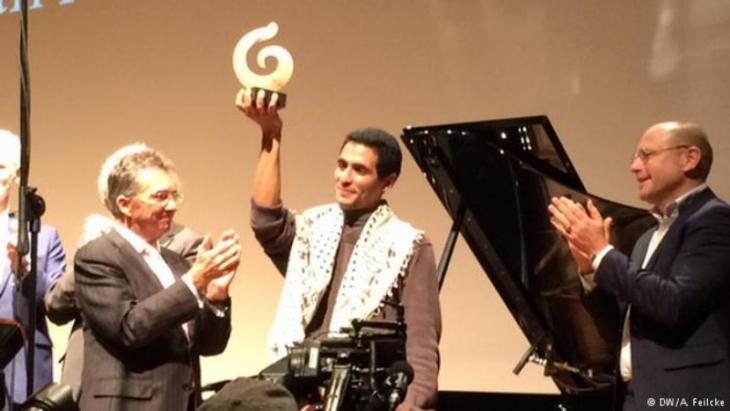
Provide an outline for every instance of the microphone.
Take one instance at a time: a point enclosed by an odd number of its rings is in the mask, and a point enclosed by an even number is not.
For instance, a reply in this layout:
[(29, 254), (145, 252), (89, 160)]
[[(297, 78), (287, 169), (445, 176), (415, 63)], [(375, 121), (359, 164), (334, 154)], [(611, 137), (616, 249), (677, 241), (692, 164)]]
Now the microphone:
[(406, 391), (414, 376), (413, 367), (405, 361), (397, 361), (391, 365), (387, 372), (387, 377), (384, 385), (389, 388), (390, 392), (388, 398), (389, 410), (394, 410), (405, 398)]

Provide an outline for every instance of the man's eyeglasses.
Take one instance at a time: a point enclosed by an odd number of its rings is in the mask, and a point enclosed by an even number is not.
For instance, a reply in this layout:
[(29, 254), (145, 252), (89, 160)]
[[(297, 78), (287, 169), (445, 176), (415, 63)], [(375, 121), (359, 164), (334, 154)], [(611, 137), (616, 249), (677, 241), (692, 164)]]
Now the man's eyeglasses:
[(675, 145), (677, 146), (672, 146), (659, 149), (653, 150), (638, 149), (631, 157), (632, 162), (637, 158), (645, 163), (652, 157), (663, 152), (678, 149), (684, 149), (692, 147), (688, 145)]
[(161, 190), (150, 194), (146, 196), (140, 196), (141, 200), (151, 203), (163, 205), (167, 205), (171, 200), (178, 204), (183, 200), (181, 194), (176, 191)]

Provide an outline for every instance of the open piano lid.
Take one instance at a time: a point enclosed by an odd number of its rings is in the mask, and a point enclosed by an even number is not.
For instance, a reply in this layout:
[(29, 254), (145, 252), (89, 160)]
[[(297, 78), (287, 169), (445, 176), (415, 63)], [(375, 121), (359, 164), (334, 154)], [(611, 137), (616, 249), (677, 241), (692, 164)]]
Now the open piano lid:
[(424, 127), (404, 128), (403, 140), (452, 219), (460, 222), (460, 232), (529, 341), (531, 348), (518, 365), (516, 372), (529, 360), (545, 365), (545, 373), (552, 378), (563, 393), (592, 393), (610, 390), (616, 382), (615, 366), (620, 334), (620, 316), (613, 298), (599, 290), (587, 294), (583, 292), (578, 273), (567, 246), (550, 224), (547, 208), (551, 197), (564, 195), (582, 203), (590, 197), (604, 216), (613, 216), (612, 242), (621, 252), (629, 253), (636, 239), (655, 222), (648, 212), (616, 203), (588, 194), (547, 117), (531, 117)]

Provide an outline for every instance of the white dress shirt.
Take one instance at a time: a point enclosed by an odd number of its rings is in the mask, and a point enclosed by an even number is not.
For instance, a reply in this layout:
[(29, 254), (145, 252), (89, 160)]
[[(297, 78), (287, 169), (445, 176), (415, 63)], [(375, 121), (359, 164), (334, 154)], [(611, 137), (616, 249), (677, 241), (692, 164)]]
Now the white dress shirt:
[[(140, 254), (145, 262), (158, 279), (164, 288), (168, 288), (176, 282), (176, 279), (170, 268), (161, 255), (159, 242), (154, 247), (135, 233), (124, 226), (117, 223), (114, 227), (117, 232)], [(182, 280), (187, 286), (198, 301), (198, 306), (202, 308), (203, 304), (197, 290), (192, 283), (192, 280), (183, 276)], [(185, 332), (186, 337), (189, 337), (188, 322), (181, 325)]]

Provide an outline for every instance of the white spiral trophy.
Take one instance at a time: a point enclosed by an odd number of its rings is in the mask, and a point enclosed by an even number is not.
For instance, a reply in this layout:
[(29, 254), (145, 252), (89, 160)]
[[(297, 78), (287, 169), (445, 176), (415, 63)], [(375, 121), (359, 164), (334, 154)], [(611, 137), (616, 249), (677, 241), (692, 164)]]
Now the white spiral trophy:
[(254, 29), (243, 36), (234, 48), (233, 57), (233, 66), (236, 76), (244, 87), (252, 90), (255, 97), (261, 89), (265, 92), (266, 105), (274, 92), (278, 93), (277, 107), (281, 108), (285, 107), (286, 95), (279, 92), (291, 78), (293, 71), (293, 59), (289, 51), (278, 45), (271, 45), (261, 48), (256, 57), (256, 63), (262, 69), (267, 69), (266, 59), (271, 58), (276, 59), (276, 68), (268, 74), (257, 74), (249, 68), (247, 59), (249, 50), (257, 43), (270, 40), (278, 33), (278, 24), (272, 21), (267, 26)]

